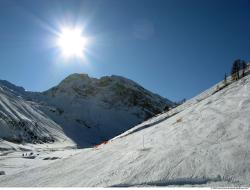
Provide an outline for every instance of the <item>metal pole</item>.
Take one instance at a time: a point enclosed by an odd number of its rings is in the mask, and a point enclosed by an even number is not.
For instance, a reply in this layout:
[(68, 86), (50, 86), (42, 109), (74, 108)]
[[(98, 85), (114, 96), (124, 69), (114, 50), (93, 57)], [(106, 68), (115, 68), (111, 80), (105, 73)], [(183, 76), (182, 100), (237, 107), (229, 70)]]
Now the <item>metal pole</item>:
[(143, 150), (144, 148), (144, 133), (143, 135)]

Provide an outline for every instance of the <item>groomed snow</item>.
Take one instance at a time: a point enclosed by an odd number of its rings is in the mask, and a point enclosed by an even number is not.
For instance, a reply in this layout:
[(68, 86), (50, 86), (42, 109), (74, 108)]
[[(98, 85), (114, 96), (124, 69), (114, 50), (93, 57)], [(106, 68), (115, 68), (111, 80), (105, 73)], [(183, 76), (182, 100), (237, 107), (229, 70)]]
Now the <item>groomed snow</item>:
[[(16, 172), (8, 173), (0, 164), (0, 170), (5, 170), (6, 176), (0, 176), (0, 186), (26, 186), (30, 187), (39, 186), (55, 186), (59, 187), (66, 186), (99, 186), (103, 187), (112, 186), (163, 186), (172, 185), (177, 186), (181, 185), (204, 186), (250, 186), (250, 83), (250, 74), (244, 78), (224, 88), (218, 92), (213, 94), (213, 88), (206, 92), (206, 96), (203, 94), (201, 99), (194, 98), (172, 111), (172, 114), (166, 113), (137, 126), (129, 131), (112, 140), (107, 143), (95, 148), (83, 149), (71, 156), (64, 156), (67, 152), (57, 152), (65, 159), (59, 159), (53, 162), (42, 160), (37, 162), (44, 162), (47, 164), (38, 164), (31, 167), (24, 168)], [(7, 157), (4, 164), (8, 165)], [(171, 116), (166, 119), (166, 115)], [(20, 161), (20, 165), (24, 164)]]

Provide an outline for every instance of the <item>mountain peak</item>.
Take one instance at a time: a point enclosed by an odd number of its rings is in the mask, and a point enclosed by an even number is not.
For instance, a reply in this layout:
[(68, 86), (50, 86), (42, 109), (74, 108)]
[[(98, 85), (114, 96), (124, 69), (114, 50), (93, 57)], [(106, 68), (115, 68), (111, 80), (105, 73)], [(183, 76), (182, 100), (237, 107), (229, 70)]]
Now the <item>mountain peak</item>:
[(63, 80), (62, 80), (58, 86), (58, 87), (67, 88), (73, 87), (76, 86), (80, 86), (88, 84), (93, 78), (89, 77), (88, 74), (79, 73), (76, 73), (72, 74), (67, 77)]
[(79, 73), (74, 73), (70, 75), (64, 79), (61, 83), (65, 83), (73, 81), (82, 80), (90, 79), (91, 78), (87, 75), (89, 74)]
[[(110, 76), (105, 76), (98, 79), (90, 77), (86, 74), (79, 74), (75, 73), (67, 77), (58, 85), (44, 92), (41, 98), (49, 105), (61, 110), (61, 115), (55, 115), (57, 111), (52, 112), (45, 107), (45, 112), (51, 114), (51, 117), (55, 118), (56, 123), (61, 123), (66, 128), (71, 131), (73, 126), (77, 127), (73, 130), (80, 131), (79, 135), (82, 138), (78, 138), (78, 134), (71, 137), (79, 146), (86, 146), (86, 144), (99, 143), (100, 141), (110, 139), (137, 124), (153, 116), (162, 112), (173, 105), (172, 102), (164, 98), (145, 89), (135, 82), (124, 77), (114, 75)], [(95, 138), (95, 140), (89, 138), (88, 134), (92, 134)], [(107, 119), (112, 116), (112, 120)]]

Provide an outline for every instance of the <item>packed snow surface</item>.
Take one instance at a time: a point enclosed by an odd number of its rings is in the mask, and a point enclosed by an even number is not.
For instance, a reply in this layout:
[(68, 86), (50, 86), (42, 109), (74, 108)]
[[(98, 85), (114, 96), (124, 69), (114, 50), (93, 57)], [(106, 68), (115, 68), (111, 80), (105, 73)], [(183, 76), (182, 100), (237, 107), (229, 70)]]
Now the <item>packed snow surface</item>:
[[(9, 154), (1, 156), (0, 169), (6, 172), (6, 175), (0, 176), (0, 186), (99, 186), (103, 187), (114, 186), (165, 186), (169, 185), (216, 186), (250, 186), (250, 82), (250, 74), (240, 80), (233, 83), (223, 88), (219, 91), (214, 87), (202, 94), (183, 104), (183, 105), (163, 114), (153, 118), (135, 127), (105, 144), (92, 148), (79, 150), (69, 150), (72, 154), (66, 151), (58, 152), (56, 157), (60, 157), (64, 159), (50, 160), (46, 160), (36, 157), (32, 166), (28, 164), (26, 168), (22, 167), (25, 163), (19, 161), (17, 167), (22, 168), (14, 171), (8, 168), (14, 161), (7, 158)], [(23, 159), (20, 152), (19, 159)]]

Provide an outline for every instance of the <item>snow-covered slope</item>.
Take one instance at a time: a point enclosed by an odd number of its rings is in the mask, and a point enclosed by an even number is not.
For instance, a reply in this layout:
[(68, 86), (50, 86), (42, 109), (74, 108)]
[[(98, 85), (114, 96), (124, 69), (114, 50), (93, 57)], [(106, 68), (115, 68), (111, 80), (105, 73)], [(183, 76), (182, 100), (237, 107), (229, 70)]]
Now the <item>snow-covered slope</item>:
[(0, 138), (2, 140), (8, 141), (8, 143), (2, 141), (0, 144), (0, 149), (6, 149), (16, 147), (10, 143), (18, 144), (27, 143), (37, 144), (46, 143), (60, 143), (65, 142), (65, 145), (69, 146), (74, 144), (64, 133), (62, 128), (45, 115), (38, 107), (37, 103), (27, 101), (23, 99), (20, 95), (24, 92), (24, 89), (15, 86), (5, 81), (0, 81)]
[(45, 165), (21, 171), (17, 173), (0, 177), (0, 186), (106, 186), (155, 186), (178, 185), (225, 186), (250, 186), (250, 83), (250, 74), (240, 80), (226, 86), (220, 90), (212, 88), (204, 94), (195, 98), (183, 104), (180, 108), (176, 108), (167, 113), (158, 116), (148, 121), (113, 139), (106, 144), (101, 145), (95, 148), (84, 149), (79, 153), (61, 160)]
[(119, 76), (103, 77), (99, 79), (92, 78), (85, 74), (72, 74), (65, 79), (57, 86), (41, 94), (32, 95), (41, 105), (41, 109), (63, 128), (66, 134), (81, 147), (89, 147), (110, 139), (153, 116), (164, 111), (174, 104), (170, 101), (150, 92), (134, 82), (128, 79)]

